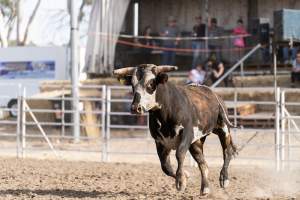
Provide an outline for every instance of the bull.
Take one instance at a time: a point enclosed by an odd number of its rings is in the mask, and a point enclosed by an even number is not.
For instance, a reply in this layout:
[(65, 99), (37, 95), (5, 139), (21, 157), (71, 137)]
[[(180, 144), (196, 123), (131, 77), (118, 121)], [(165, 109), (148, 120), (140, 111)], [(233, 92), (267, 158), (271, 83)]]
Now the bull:
[[(221, 187), (226, 188), (229, 183), (228, 169), (230, 161), (237, 152), (230, 133), (230, 128), (234, 127), (229, 121), (226, 107), (220, 97), (212, 91), (209, 87), (195, 84), (182, 86), (171, 84), (168, 80), (168, 76), (166, 72), (177, 70), (176, 66), (158, 66), (151, 64), (143, 64), (136, 67), (129, 67), (118, 69), (113, 72), (115, 76), (122, 80), (124, 84), (132, 86), (134, 96), (131, 106), (131, 112), (135, 114), (142, 114), (149, 111), (149, 127), (151, 134), (155, 141), (157, 152), (161, 165), (162, 171), (167, 175), (174, 178), (177, 190), (182, 191), (186, 189), (188, 174), (183, 168), (183, 164), (188, 150), (197, 163), (201, 174), (201, 184), (200, 195), (206, 195), (210, 193), (208, 177), (209, 170), (203, 154), (203, 146), (207, 136), (213, 133), (218, 136), (223, 150), (223, 165), (220, 172), (219, 181)], [(176, 171), (172, 168), (170, 160), (170, 151), (176, 150), (177, 169)]]

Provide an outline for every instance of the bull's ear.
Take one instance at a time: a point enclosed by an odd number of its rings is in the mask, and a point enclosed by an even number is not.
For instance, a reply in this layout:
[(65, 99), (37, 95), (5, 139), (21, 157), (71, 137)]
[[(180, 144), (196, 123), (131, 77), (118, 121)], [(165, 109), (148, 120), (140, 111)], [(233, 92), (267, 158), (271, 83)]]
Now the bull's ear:
[(125, 77), (120, 77), (118, 78), (119, 82), (123, 85), (131, 85), (132, 77), (133, 76), (123, 76)]
[(159, 73), (156, 77), (156, 83), (159, 84), (163, 84), (167, 82), (168, 80), (168, 75), (164, 73)]

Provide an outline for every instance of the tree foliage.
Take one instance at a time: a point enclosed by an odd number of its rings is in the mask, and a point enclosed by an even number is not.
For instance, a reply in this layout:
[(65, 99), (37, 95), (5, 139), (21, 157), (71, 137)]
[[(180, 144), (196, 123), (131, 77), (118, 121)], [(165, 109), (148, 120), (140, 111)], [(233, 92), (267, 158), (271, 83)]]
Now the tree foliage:
[[(18, 15), (18, 4), (24, 2), (24, 0), (0, 0), (0, 47), (7, 46), (11, 44), (25, 45), (28, 44), (29, 37), (28, 36), (31, 29), (30, 29), (33, 22), (36, 17), (36, 14), (41, 4), (42, 0), (36, 0), (33, 9), (25, 23), (22, 18), (22, 15)], [(50, 17), (52, 20), (51, 25), (47, 28), (51, 28), (54, 30), (58, 30), (62, 27), (67, 27), (69, 22), (70, 10), (70, 2), (73, 0), (67, 0), (68, 7), (67, 11), (59, 10), (53, 13)], [(86, 16), (85, 7), (92, 5), (93, 0), (81, 0), (78, 12), (78, 26), (86, 21)], [(17, 36), (16, 41), (12, 41), (12, 33), (16, 30), (20, 32), (16, 34)], [(21, 34), (20, 27), (20, 23), (22, 23), (22, 32)], [(54, 31), (55, 35), (57, 31)], [(19, 25), (19, 28), (16, 27)], [(22, 9), (22, 7), (19, 8)], [(19, 21), (19, 23), (16, 22)]]

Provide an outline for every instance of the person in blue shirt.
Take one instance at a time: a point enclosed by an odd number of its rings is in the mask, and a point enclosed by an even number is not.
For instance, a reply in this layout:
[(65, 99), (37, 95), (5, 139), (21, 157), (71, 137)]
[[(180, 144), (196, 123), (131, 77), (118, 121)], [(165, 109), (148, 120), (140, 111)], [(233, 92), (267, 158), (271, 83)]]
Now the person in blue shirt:
[[(161, 36), (170, 38), (162, 41), (162, 46), (166, 48), (170, 49), (174, 48), (175, 49), (178, 44), (178, 37), (180, 36), (180, 32), (178, 26), (177, 28), (177, 23), (176, 19), (172, 16), (171, 15), (168, 19), (168, 21), (167, 26), (162, 29), (160, 33)], [(175, 51), (171, 50), (164, 50), (162, 56), (162, 64), (165, 65), (175, 65), (175, 57), (176, 53)]]
[(293, 60), (292, 67), (291, 78), (292, 86), (293, 88), (296, 81), (300, 81), (300, 51), (297, 51), (296, 58), (297, 59)]

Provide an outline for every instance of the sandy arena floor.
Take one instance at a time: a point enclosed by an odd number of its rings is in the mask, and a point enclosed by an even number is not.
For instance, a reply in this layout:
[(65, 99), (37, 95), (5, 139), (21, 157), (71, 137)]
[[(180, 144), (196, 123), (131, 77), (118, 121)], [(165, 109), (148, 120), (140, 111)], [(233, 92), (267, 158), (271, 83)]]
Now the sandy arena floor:
[[(14, 159), (0, 158), (0, 199), (200, 199), (199, 194), (200, 174), (197, 168), (185, 167), (191, 174), (186, 191), (182, 193), (177, 192), (174, 184), (174, 180), (162, 174), (159, 165), (151, 164), (138, 164), (140, 165), (117, 163), (75, 162), (71, 162), (51, 160), (34, 160), (28, 159), (20, 160)], [(294, 172), (277, 174), (269, 169), (264, 169), (256, 167), (242, 167), (234, 166), (230, 168), (231, 180), (231, 184), (225, 191), (218, 186), (218, 177), (219, 171), (216, 167), (210, 168), (210, 179), (212, 194), (202, 199), (300, 199), (300, 172)]]

